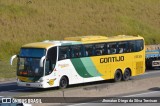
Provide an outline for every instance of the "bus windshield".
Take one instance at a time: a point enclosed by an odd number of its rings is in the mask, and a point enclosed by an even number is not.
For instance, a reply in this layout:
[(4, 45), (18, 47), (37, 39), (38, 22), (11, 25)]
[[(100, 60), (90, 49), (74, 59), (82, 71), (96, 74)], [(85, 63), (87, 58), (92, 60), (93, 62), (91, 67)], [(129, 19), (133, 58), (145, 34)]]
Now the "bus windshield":
[(34, 77), (38, 77), (39, 75), (39, 77), (43, 76), (44, 70), (43, 72), (43, 68), (41, 68), (39, 62), (40, 64), (40, 59), (34, 58), (19, 58), (18, 61), (18, 66), (17, 75), (19, 76)]
[(46, 51), (45, 49), (37, 48), (21, 48), (20, 55), (20, 57), (31, 57), (40, 58), (44, 56)]
[(43, 68), (40, 67), (40, 61), (41, 57), (43, 57), (46, 53), (45, 54), (46, 50), (45, 49), (39, 48), (21, 48), (19, 56), (18, 63), (17, 75), (19, 76), (34, 77), (43, 76), (44, 72)]

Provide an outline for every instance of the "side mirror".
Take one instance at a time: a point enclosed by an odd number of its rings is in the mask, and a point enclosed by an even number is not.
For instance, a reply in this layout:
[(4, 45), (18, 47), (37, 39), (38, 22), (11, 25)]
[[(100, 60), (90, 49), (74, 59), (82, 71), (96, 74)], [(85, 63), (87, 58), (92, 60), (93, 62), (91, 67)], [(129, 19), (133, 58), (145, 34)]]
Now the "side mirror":
[(46, 56), (43, 56), (40, 60), (40, 67), (43, 67), (43, 63), (46, 58)]
[(10, 65), (12, 65), (13, 64), (13, 60), (17, 57), (17, 55), (13, 55), (10, 60)]

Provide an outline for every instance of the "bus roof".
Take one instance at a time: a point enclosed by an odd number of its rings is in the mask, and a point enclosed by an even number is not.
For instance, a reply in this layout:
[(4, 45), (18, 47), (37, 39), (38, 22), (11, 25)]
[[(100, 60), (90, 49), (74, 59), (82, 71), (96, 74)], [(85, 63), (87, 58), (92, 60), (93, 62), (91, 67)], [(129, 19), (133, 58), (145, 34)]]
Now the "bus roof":
[(141, 36), (137, 35), (131, 35), (133, 36), (129, 35), (118, 35), (116, 36), (112, 36), (108, 37), (104, 36), (83, 36), (71, 37), (67, 37), (63, 40), (68, 40), (79, 41), (83, 43), (99, 42), (103, 42), (116, 41), (120, 41), (124, 40), (122, 41), (127, 40), (139, 39), (143, 39)]
[(76, 37), (68, 37), (64, 38), (64, 40), (68, 40), (79, 41), (83, 42), (84, 40), (84, 42), (87, 41), (92, 41), (99, 40), (97, 41), (103, 40), (107, 40), (109, 38), (105, 36), (78, 36)]
[(95, 36), (91, 35), (93, 36), (84, 36), (70, 37), (63, 38), (65, 39), (62, 41), (53, 41), (47, 40), (42, 42), (30, 43), (22, 46), (22, 48), (46, 48), (46, 49), (53, 46), (57, 46), (68, 45), (78, 44), (89, 43), (106, 42), (119, 41), (138, 39), (143, 39), (142, 37), (138, 35), (136, 36), (121, 35), (108, 37), (104, 36)]
[(53, 46), (53, 44), (51, 43), (37, 42), (35, 43), (30, 43), (22, 46), (22, 48), (47, 48), (51, 46)]
[(74, 41), (53, 41), (45, 40), (47, 41), (33, 43), (30, 43), (22, 46), (22, 48), (46, 48), (46, 49), (50, 47), (62, 45), (67, 45), (78, 44), (82, 44), (80, 42)]

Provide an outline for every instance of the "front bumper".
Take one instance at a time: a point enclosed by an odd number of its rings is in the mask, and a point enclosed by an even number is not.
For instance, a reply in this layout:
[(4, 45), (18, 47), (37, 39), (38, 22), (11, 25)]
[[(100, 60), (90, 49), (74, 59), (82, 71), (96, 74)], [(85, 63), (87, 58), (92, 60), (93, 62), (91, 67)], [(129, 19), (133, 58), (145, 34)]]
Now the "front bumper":
[(22, 82), (18, 81), (17, 84), (19, 86), (31, 87), (36, 88), (49, 88), (54, 86), (50, 86), (48, 83), (36, 82), (32, 83), (34, 82)]

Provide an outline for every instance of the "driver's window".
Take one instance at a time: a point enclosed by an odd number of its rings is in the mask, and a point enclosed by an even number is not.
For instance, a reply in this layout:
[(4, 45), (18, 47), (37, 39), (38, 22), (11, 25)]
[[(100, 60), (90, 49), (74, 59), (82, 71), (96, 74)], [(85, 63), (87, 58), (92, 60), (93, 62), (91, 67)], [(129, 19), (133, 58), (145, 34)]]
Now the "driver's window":
[(52, 73), (52, 71), (53, 71), (56, 64), (57, 54), (57, 47), (52, 47), (54, 48), (51, 48), (48, 50), (46, 62), (45, 67), (45, 75), (50, 75), (48, 74)]

